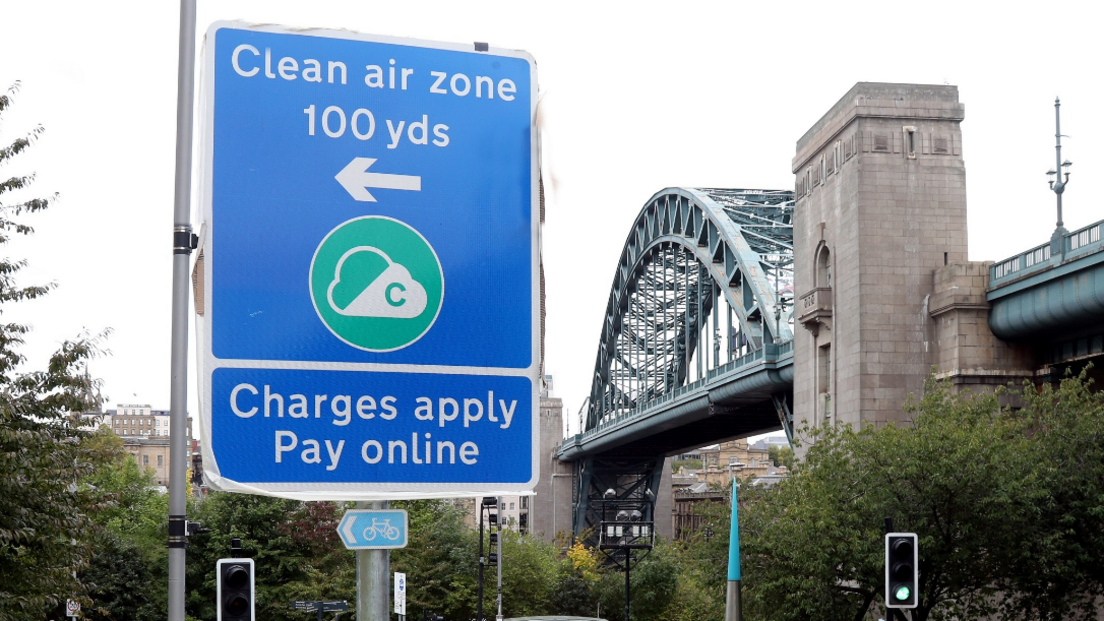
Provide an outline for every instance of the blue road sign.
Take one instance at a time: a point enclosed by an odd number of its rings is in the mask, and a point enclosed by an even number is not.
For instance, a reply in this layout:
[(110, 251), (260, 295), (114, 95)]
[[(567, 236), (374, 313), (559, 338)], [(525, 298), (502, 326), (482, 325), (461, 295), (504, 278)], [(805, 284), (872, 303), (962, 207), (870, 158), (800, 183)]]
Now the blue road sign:
[(204, 219), (198, 276), (197, 331), (201, 344), (201, 430), (207, 479), (215, 488), (308, 499), (372, 499), (470, 495), (533, 489), (538, 473), (536, 416), (539, 402), (539, 218), (534, 61), (524, 52), (325, 31), (309, 31), (221, 22), (210, 27), (206, 40), (202, 158)]
[(406, 547), (408, 538), (407, 511), (400, 509), (372, 510), (358, 510), (347, 510), (337, 529), (346, 549), (390, 549)]

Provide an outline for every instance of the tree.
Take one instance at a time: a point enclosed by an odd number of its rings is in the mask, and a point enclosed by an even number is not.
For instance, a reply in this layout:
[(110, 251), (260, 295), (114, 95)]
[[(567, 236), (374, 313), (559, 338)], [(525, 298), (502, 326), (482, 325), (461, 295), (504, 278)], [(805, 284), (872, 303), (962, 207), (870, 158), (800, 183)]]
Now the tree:
[[(1001, 394), (953, 393), (947, 384), (929, 379), (922, 399), (905, 405), (912, 425), (814, 430), (817, 439), (794, 474), (741, 511), (745, 611), (760, 619), (859, 619), (883, 596), (883, 517), (893, 517), (895, 530), (919, 533), (920, 597), (914, 620), (992, 617), (1034, 619), (1085, 618), (1100, 588), (1098, 561), (1102, 552), (1100, 512), (1104, 495), (1104, 469), (1100, 444), (1104, 407), (1099, 396), (1090, 394), (1083, 378), (1070, 378), (1057, 389), (1026, 387), (1011, 400), (1023, 403), (1023, 409), (1001, 408)], [(1074, 463), (1084, 471), (1069, 472)]]
[(1003, 611), (1010, 618), (1065, 619), (1096, 619), (1099, 597), (1104, 590), (1104, 572), (1100, 560), (1104, 555), (1104, 392), (1091, 392), (1090, 365), (1077, 376), (1065, 377), (1058, 386), (1044, 385), (1040, 391), (1026, 386), (1021, 397), (1023, 407), (1016, 413), (1031, 438), (1033, 474), (1045, 492), (1035, 503), (1036, 512), (1022, 522), (1024, 535), (1014, 550), (1001, 585), (1009, 597)]
[(597, 609), (597, 594), (594, 588), (601, 578), (600, 567), (603, 558), (596, 550), (586, 547), (582, 540), (578, 540), (568, 548), (565, 557), (558, 562), (556, 575), (550, 598), (550, 609), (559, 614), (566, 615), (593, 616)]
[(321, 575), (313, 554), (316, 546), (309, 537), (296, 534), (290, 525), (296, 517), (302, 515), (303, 503), (292, 500), (225, 492), (211, 492), (207, 499), (200, 503), (192, 513), (211, 532), (191, 538), (188, 549), (186, 610), (188, 614), (199, 619), (215, 618), (216, 586), (215, 567), (218, 559), (230, 556), (232, 538), (241, 538), (243, 555), (255, 560), (256, 608), (257, 619), (288, 620), (302, 620), (302, 615), (291, 610), (291, 602), (296, 599), (339, 599), (334, 595), (355, 592), (354, 574)]
[(83, 440), (89, 452), (95, 455), (92, 471), (81, 480), (98, 491), (104, 501), (90, 516), (94, 524), (92, 553), (89, 567), (79, 576), (90, 588), (91, 603), (85, 607), (87, 615), (95, 619), (128, 619), (138, 621), (163, 618), (167, 603), (167, 550), (164, 544), (167, 534), (165, 518), (168, 513), (167, 496), (156, 491), (154, 471), (149, 468), (141, 469), (133, 458), (123, 450), (123, 441), (104, 425)]
[[(87, 434), (79, 428), (78, 414), (91, 406), (88, 396), (95, 384), (80, 368), (97, 352), (97, 338), (84, 337), (63, 343), (42, 371), (20, 371), (25, 359), (19, 350), (30, 327), (16, 323), (0, 323), (0, 577), (0, 620), (39, 618), (63, 605), (66, 598), (82, 595), (87, 590), (74, 573), (87, 565), (91, 521), (87, 513), (101, 502), (96, 490), (76, 483), (91, 467), (91, 461), (80, 440)], [(19, 173), (0, 183), (0, 245), (9, 242), (13, 235), (28, 235), (34, 232), (22, 217), (48, 209), (56, 197), (27, 196), (35, 175)], [(52, 285), (20, 286), (15, 278), (26, 262), (4, 258), (0, 260), (0, 308), (46, 295)], [(1, 167), (32, 146), (43, 130), (39, 127), (0, 149)], [(11, 105), (18, 83), (0, 97), (0, 116)]]
[(768, 450), (768, 456), (775, 467), (783, 466), (790, 470), (794, 467), (795, 457), (793, 450), (789, 447), (782, 447), (775, 445), (771, 445)]
[[(676, 592), (678, 583), (677, 576), (678, 570), (670, 549), (662, 540), (658, 540), (655, 548), (645, 556), (639, 551), (634, 551), (634, 557), (640, 557), (640, 561), (634, 561), (630, 573), (630, 621), (657, 621), (662, 619)], [(625, 577), (623, 572), (608, 566), (597, 586), (598, 596), (606, 619), (621, 619), (625, 604)]]

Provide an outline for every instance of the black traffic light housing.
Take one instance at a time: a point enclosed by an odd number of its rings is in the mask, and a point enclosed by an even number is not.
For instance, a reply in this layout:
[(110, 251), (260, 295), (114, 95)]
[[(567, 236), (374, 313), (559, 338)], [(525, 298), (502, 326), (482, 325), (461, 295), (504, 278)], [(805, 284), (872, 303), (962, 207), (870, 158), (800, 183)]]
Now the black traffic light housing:
[(255, 593), (254, 564), (252, 559), (242, 558), (226, 558), (217, 560), (217, 621), (255, 621)]
[(886, 552), (885, 557), (886, 578), (885, 583), (885, 601), (887, 608), (898, 609), (909, 609), (918, 607), (918, 539), (916, 533), (888, 533), (885, 537)]

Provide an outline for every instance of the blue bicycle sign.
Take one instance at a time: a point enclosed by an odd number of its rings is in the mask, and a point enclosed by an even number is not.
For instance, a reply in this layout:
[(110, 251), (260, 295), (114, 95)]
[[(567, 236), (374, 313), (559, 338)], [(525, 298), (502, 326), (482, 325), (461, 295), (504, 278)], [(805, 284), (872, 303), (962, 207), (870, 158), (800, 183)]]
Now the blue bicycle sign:
[(359, 509), (347, 511), (336, 529), (347, 549), (390, 549), (407, 547), (407, 511), (399, 509), (367, 510)]

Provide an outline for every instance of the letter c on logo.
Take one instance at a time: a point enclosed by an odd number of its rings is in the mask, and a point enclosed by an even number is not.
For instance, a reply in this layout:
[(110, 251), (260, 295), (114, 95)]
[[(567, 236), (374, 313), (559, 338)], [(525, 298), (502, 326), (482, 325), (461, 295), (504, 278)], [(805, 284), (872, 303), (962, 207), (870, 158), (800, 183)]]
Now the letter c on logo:
[[(386, 288), (385, 295), (387, 302), (394, 307), (399, 307), (406, 303), (406, 298), (400, 295), (407, 290), (401, 283), (392, 283)], [(398, 299), (394, 296), (393, 291), (397, 289), (400, 293)]]
[(230, 405), (235, 415), (242, 418), (250, 418), (258, 412), (256, 405), (247, 411), (242, 411), (237, 404), (237, 396), (240, 391), (245, 390), (251, 393), (255, 396), (259, 394), (258, 389), (247, 383), (243, 383), (235, 386), (230, 395)]

